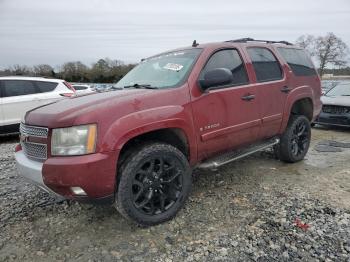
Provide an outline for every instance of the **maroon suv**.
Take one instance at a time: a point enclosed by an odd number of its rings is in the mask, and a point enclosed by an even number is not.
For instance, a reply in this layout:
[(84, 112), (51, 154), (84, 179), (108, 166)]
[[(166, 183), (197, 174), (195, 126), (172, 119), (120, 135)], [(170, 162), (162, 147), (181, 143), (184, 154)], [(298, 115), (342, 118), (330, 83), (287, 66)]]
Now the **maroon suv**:
[(19, 173), (46, 191), (68, 199), (113, 202), (121, 214), (139, 224), (152, 225), (171, 219), (184, 204), (189, 195), (191, 187), (191, 172), (193, 168), (215, 168), (260, 150), (273, 146), (280, 160), (293, 163), (303, 159), (308, 150), (311, 135), (310, 124), (320, 112), (321, 106), (320, 98), (321, 92), (319, 77), (311, 61), (303, 50), (286, 42), (262, 41), (248, 38), (223, 42), (199, 45), (194, 42), (192, 46), (167, 52), (145, 59), (114, 86), (119, 90), (72, 98), (35, 109), (27, 113), (21, 127), (21, 141), (15, 150)]

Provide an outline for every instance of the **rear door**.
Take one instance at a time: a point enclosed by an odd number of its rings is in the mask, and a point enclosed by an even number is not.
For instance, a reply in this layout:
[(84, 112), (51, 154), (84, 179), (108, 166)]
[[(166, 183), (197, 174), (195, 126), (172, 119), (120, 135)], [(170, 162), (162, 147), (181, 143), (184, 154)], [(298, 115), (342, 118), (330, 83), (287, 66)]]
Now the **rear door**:
[(275, 135), (279, 132), (283, 116), (283, 112), (290, 87), (288, 83), (287, 75), (285, 75), (281, 65), (277, 58), (272, 51), (272, 50), (266, 47), (259, 47), (251, 46), (246, 48), (248, 58), (249, 58), (253, 68), (252, 73), (255, 73), (254, 80), (257, 93), (259, 97), (259, 106), (261, 114), (262, 126), (259, 136), (260, 139), (269, 138)]
[[(223, 49), (213, 53), (203, 68), (198, 79), (201, 79), (206, 71), (217, 68), (227, 68), (233, 73), (233, 80), (229, 85), (215, 87), (208, 91), (201, 92), (197, 82), (192, 95), (192, 104), (194, 120), (194, 124), (198, 134), (197, 140), (198, 146), (198, 157), (201, 159), (207, 158), (219, 152), (228, 150), (255, 141), (260, 127), (259, 107), (255, 98), (256, 92), (255, 86), (250, 84), (246, 68), (239, 50), (237, 49)], [(253, 99), (244, 99), (249, 96)]]
[(39, 91), (36, 87), (33, 81), (25, 80), (2, 80), (2, 90), (3, 94), (2, 103), (4, 122), (3, 120), (4, 125), (8, 125), (19, 124), (23, 118), (26, 112), (40, 105), (40, 98)]

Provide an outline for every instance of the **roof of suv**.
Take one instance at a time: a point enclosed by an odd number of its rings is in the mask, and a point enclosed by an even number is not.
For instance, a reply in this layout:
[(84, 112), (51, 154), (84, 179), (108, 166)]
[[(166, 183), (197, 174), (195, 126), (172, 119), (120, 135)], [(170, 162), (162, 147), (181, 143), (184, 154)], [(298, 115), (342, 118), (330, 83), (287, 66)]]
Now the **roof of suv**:
[(18, 76), (6, 76), (4, 77), (0, 77), (0, 80), (29, 80), (34, 81), (32, 80), (38, 81), (55, 82), (61, 82), (65, 80), (59, 79), (50, 78), (40, 77), (36, 77)]
[(170, 50), (173, 51), (182, 50), (192, 48), (215, 48), (235, 46), (239, 45), (250, 46), (254, 45), (255, 46), (262, 46), (260, 47), (269, 46), (274, 46), (281, 47), (298, 49), (302, 49), (302, 48), (286, 41), (282, 41), (262, 40), (257, 40), (250, 38), (241, 38), (243, 39), (230, 40), (219, 42), (215, 42), (200, 44), (195, 40), (193, 41), (192, 46), (182, 47), (184, 48), (178, 48), (174, 50)]

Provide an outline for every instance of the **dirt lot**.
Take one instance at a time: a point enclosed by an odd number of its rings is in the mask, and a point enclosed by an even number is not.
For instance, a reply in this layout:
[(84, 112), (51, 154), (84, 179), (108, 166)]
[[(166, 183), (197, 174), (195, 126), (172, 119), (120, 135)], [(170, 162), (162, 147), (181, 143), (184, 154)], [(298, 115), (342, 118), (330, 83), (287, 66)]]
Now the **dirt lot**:
[(338, 148), (342, 152), (320, 152), (315, 149), (316, 145), (325, 140), (350, 141), (350, 130), (329, 130), (317, 128), (313, 130), (312, 146), (305, 161), (295, 164), (285, 164), (274, 159), (270, 152), (258, 153), (248, 158), (228, 165), (216, 171), (195, 171), (193, 192), (185, 207), (173, 221), (150, 228), (140, 228), (124, 220), (113, 207), (84, 205), (73, 202), (56, 203), (45, 193), (27, 183), (17, 175), (13, 154), (16, 138), (1, 139), (0, 152), (0, 261), (131, 261), (268, 261), (350, 261), (350, 148)]

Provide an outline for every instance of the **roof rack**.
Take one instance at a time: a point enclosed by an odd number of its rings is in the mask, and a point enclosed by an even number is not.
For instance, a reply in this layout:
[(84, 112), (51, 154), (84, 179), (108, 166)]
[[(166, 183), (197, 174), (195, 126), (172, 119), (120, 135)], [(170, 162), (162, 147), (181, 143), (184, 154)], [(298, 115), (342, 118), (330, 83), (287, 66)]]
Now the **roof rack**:
[(251, 38), (241, 38), (239, 39), (224, 41), (227, 42), (241, 43), (254, 42), (264, 42), (270, 44), (274, 44), (276, 43), (288, 45), (293, 45), (292, 43), (285, 41), (279, 41), (263, 40), (259, 40)]

